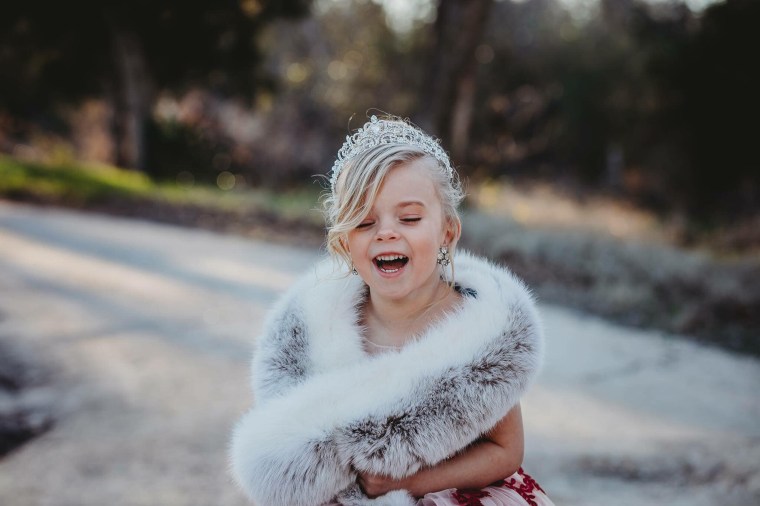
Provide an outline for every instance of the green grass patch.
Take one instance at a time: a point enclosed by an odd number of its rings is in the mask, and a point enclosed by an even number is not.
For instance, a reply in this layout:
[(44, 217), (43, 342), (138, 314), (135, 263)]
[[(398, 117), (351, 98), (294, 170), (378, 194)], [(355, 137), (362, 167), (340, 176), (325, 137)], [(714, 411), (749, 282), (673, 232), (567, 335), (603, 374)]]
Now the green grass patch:
[(320, 190), (316, 185), (279, 192), (264, 188), (250, 188), (223, 190), (211, 185), (186, 185), (155, 181), (143, 173), (100, 164), (64, 163), (42, 163), (25, 161), (0, 155), (0, 196), (12, 199), (27, 200), (77, 207), (84, 207), (107, 204), (112, 201), (125, 202), (152, 202), (164, 205), (180, 207), (192, 206), (215, 211), (239, 214), (266, 213), (290, 221), (302, 220), (311, 223), (322, 223), (322, 218), (316, 210)]
[(154, 188), (154, 184), (143, 174), (132, 171), (127, 171), (103, 165), (81, 165), (68, 163), (60, 164), (46, 164), (23, 161), (0, 155), (0, 194), (11, 197), (18, 196), (34, 197), (46, 200), (85, 204), (94, 200), (116, 196), (143, 196), (149, 194)]

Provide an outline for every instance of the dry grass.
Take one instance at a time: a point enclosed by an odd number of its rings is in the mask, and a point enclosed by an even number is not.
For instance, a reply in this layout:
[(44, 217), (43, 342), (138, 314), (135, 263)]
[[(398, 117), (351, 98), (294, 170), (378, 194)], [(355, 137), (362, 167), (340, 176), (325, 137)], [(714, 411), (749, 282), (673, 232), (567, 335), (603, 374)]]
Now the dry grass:
[(479, 210), (495, 216), (507, 216), (523, 226), (558, 230), (569, 229), (588, 232), (593, 232), (623, 239), (642, 241), (671, 242), (676, 240), (679, 234), (679, 228), (675, 222), (664, 222), (653, 213), (633, 206), (614, 198), (600, 195), (575, 195), (544, 182), (518, 185), (488, 182), (470, 188), (469, 201)]
[(630, 325), (660, 328), (666, 331), (694, 335), (708, 342), (732, 349), (760, 355), (760, 283), (760, 261), (757, 255), (747, 253), (740, 255), (716, 255), (710, 248), (686, 249), (677, 246), (677, 226), (661, 222), (654, 215), (603, 197), (595, 197), (579, 202), (545, 185), (523, 188), (490, 185), (477, 188), (471, 192), (472, 209), (465, 215), (463, 245), (507, 264), (530, 284), (542, 299), (574, 307)]

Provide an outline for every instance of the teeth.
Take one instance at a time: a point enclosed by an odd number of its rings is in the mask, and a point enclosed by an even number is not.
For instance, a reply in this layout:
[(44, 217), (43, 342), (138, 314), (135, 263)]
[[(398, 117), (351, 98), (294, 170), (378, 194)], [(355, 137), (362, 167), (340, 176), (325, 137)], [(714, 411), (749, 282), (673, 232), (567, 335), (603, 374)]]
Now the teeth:
[(401, 255), (381, 255), (376, 257), (377, 260), (384, 261), (389, 261), (400, 260), (406, 258), (405, 256)]

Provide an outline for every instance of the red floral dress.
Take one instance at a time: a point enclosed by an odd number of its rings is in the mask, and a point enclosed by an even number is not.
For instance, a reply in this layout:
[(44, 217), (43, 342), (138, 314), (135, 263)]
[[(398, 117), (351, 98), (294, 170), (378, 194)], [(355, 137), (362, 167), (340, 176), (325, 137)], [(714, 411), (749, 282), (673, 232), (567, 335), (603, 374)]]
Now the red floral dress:
[(516, 473), (483, 489), (449, 489), (427, 494), (417, 502), (417, 506), (527, 506), (553, 506), (552, 502), (535, 480), (520, 468)]

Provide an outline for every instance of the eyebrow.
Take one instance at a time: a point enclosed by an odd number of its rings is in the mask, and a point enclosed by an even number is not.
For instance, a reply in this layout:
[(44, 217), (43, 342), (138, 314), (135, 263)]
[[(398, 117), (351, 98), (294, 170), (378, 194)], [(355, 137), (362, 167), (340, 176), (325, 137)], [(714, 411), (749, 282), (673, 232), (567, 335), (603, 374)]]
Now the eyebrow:
[(416, 200), (413, 200), (409, 201), (405, 201), (401, 202), (396, 206), (399, 207), (406, 207), (416, 205), (423, 207), (425, 207), (425, 206), (424, 202)]

